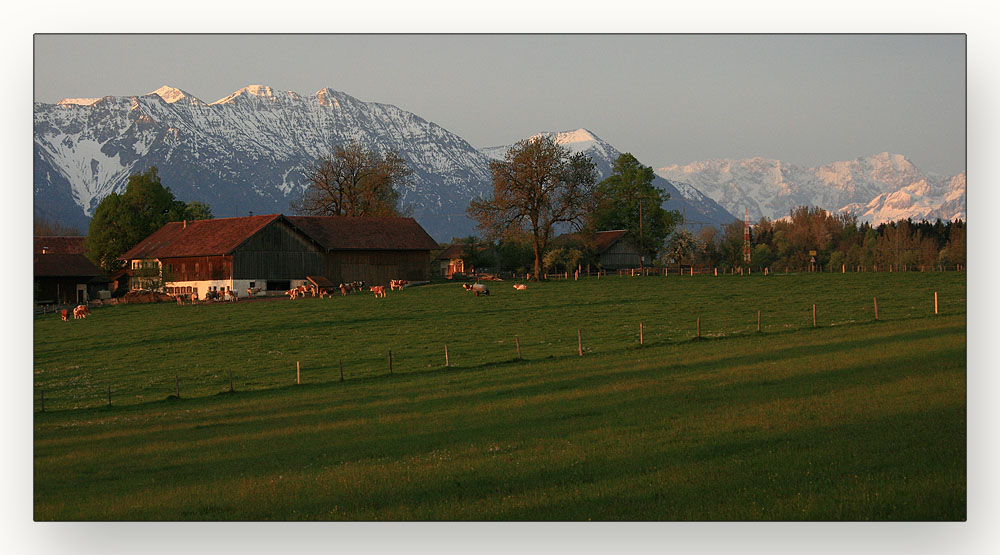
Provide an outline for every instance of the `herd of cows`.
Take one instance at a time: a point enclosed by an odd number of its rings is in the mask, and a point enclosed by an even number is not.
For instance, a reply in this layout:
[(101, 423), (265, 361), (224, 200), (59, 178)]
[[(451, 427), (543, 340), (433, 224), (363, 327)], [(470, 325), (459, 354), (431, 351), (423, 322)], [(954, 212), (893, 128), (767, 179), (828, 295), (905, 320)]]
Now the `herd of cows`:
[[(338, 290), (343, 297), (355, 292), (360, 292), (364, 290), (366, 285), (364, 281), (354, 281), (346, 283), (342, 283), (337, 287), (318, 287), (314, 285), (302, 285), (288, 290), (284, 293), (292, 300), (297, 298), (310, 296), (324, 298), (330, 298)], [(235, 291), (230, 289), (221, 291), (210, 291), (206, 293), (205, 301), (226, 301), (235, 302), (239, 298)], [(71, 310), (63, 309), (58, 313), (63, 321), (68, 321), (71, 311), (74, 320), (84, 318), (92, 313), (87, 305), (79, 305)], [(477, 282), (472, 284), (462, 284), (463, 288), (477, 296), (490, 294), (489, 288), (484, 284)], [(185, 304), (189, 299), (192, 304), (200, 301), (197, 292), (187, 295), (179, 295), (175, 297), (177, 304)], [(377, 285), (366, 288), (377, 298), (386, 298), (385, 286)], [(390, 280), (389, 286), (392, 291), (401, 290), (410, 283), (406, 280)], [(248, 298), (253, 298), (260, 292), (260, 288), (248, 288), (247, 293)], [(526, 290), (528, 285), (515, 283), (512, 287), (516, 290)]]

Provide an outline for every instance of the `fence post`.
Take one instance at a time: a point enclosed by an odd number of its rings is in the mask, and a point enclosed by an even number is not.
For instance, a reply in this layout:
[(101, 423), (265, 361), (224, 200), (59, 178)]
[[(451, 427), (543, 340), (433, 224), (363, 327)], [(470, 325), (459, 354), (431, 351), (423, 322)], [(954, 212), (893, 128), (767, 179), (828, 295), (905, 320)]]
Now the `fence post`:
[(875, 320), (879, 320), (878, 311), (877, 301), (877, 297), (873, 297), (874, 308)]
[(639, 325), (640, 339), (640, 345), (643, 345), (643, 324), (641, 321)]
[(296, 363), (296, 385), (300, 385), (300, 363), (298, 360)]
[(175, 372), (175, 395), (178, 399), (180, 397), (179, 394), (179, 381), (178, 376)]
[(700, 339), (700, 317), (698, 317), (697, 320), (697, 333), (696, 337), (699, 339)]
[(232, 372), (231, 367), (228, 372), (229, 376), (229, 391), (230, 393), (234, 392), (232, 374)]
[(582, 332), (579, 328), (578, 331), (578, 352), (579, 356), (583, 357), (582, 346)]
[(340, 380), (342, 383), (344, 380), (343, 368), (342, 361), (342, 357), (340, 357), (339, 360)]
[(450, 365), (449, 355), (447, 343), (444, 346), (446, 367), (449, 367)]
[(757, 332), (760, 333), (761, 331), (761, 312), (759, 309), (757, 312)]
[(813, 325), (815, 328), (816, 324), (816, 305), (814, 304), (813, 303), (812, 308)]
[(521, 360), (521, 354), (518, 337), (515, 336), (515, 343), (517, 354), (517, 360)]
[(934, 293), (934, 299), (935, 315), (939, 314), (938, 313), (938, 294), (936, 290)]

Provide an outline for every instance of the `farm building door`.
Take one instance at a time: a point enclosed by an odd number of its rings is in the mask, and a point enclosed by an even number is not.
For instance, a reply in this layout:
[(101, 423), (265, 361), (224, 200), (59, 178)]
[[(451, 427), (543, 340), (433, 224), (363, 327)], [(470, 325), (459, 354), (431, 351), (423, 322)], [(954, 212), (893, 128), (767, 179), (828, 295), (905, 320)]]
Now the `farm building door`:
[(77, 303), (82, 304), (86, 302), (86, 285), (78, 284), (76, 292), (77, 294)]

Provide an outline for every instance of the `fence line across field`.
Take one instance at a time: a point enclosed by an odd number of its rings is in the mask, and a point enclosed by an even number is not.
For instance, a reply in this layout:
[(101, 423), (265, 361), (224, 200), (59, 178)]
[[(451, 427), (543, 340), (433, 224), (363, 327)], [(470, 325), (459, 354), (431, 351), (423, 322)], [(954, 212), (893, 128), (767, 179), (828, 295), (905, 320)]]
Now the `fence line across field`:
[[(127, 398), (124, 393), (129, 390), (146, 392), (154, 389), (137, 387), (133, 388), (122, 387), (122, 384), (108, 383), (104, 389), (107, 407), (127, 406), (123, 403), (113, 404), (112, 392), (118, 392), (118, 398)], [(53, 398), (51, 389), (47, 398), (45, 389), (39, 388), (39, 396), (40, 412), (52, 412), (53, 401), (59, 398)], [(702, 318), (698, 315), (695, 320), (695, 334), (688, 339), (702, 340)], [(577, 356), (584, 356), (582, 328), (577, 328)], [(299, 386), (302, 382), (302, 365), (300, 360), (295, 360), (295, 384)], [(646, 327), (644, 322), (638, 321), (639, 333), (638, 342), (640, 346), (645, 346), (645, 337)], [(236, 392), (232, 368), (227, 368), (228, 393)], [(175, 372), (173, 398), (181, 399), (179, 374)], [(339, 356), (337, 362), (340, 383), (345, 381), (343, 362), (343, 356)], [(523, 360), (519, 336), (514, 335), (517, 362)], [(939, 315), (939, 298), (938, 291), (933, 291), (933, 315)], [(444, 344), (445, 363), (444, 368), (457, 368), (450, 364), (450, 353), (448, 344)], [(758, 309), (756, 313), (756, 332), (762, 334), (762, 311)], [(873, 323), (880, 321), (877, 296), (872, 299), (874, 311)], [(812, 327), (818, 327), (817, 314), (817, 306), (814, 302), (811, 306), (812, 320)], [(393, 376), (393, 353), (389, 348), (387, 374)], [(478, 365), (499, 364), (503, 361), (484, 361)], [(376, 377), (378, 374), (365, 373), (364, 378)], [(326, 383), (330, 380), (319, 379), (319, 383)], [(667, 341), (676, 344), (677, 341)], [(46, 400), (49, 406), (47, 411)], [(260, 390), (271, 389), (267, 387)], [(201, 388), (205, 387), (204, 381)], [(685, 340), (680, 338), (681, 343)]]

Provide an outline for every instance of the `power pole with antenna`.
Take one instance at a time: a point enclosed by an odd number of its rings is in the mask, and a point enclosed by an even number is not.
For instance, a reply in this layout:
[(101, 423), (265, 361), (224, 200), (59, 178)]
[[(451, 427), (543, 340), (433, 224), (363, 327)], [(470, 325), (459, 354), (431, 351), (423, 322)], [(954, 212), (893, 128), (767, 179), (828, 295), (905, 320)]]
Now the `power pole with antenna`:
[(743, 253), (744, 263), (749, 267), (751, 259), (750, 229), (748, 212), (748, 208), (745, 208), (744, 231), (744, 242)]

